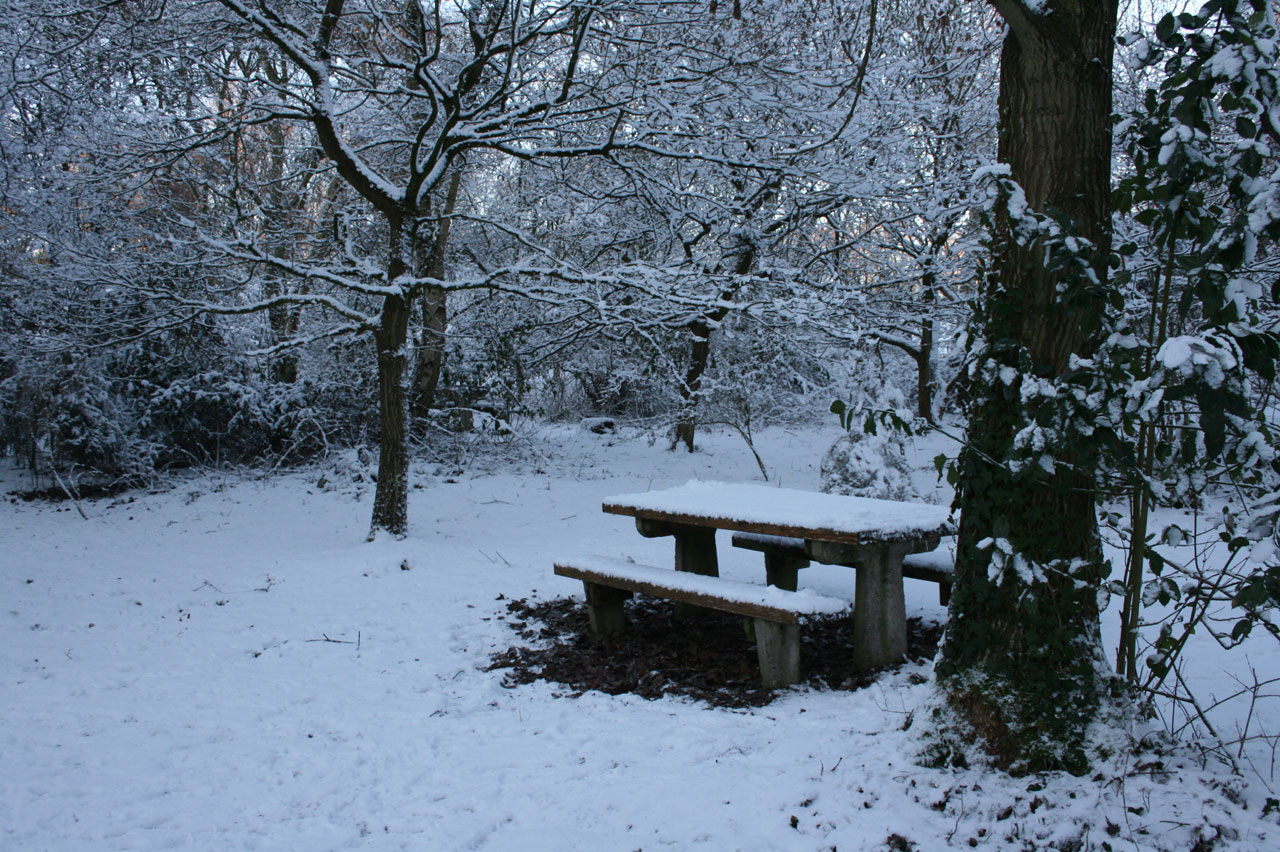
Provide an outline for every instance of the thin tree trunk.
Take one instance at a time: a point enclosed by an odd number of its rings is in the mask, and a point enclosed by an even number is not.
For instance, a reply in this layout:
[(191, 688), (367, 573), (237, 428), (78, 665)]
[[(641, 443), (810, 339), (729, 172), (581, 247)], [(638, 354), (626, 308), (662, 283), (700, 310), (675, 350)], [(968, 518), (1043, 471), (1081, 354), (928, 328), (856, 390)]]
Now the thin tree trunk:
[[(684, 442), (688, 452), (693, 453), (697, 418), (697, 408), (701, 393), (702, 381), (710, 362), (710, 337), (712, 329), (725, 319), (729, 310), (724, 307), (718, 307), (687, 325), (692, 336), (690, 363), (684, 381), (680, 387), (681, 403), (674, 432), (674, 438), (671, 449)], [(736, 260), (733, 271), (735, 278), (740, 279), (749, 273), (754, 265), (757, 251), (753, 243), (744, 240), (738, 248)], [(722, 301), (732, 298), (741, 286), (740, 281), (736, 281), (732, 286), (719, 294)]]
[(921, 328), (919, 353), (916, 359), (917, 365), (917, 393), (918, 399), (917, 412), (919, 417), (932, 424), (934, 420), (933, 416), (932, 385), (933, 381), (932, 360), (934, 326), (932, 318), (926, 318), (922, 320)]
[(944, 250), (951, 232), (952, 219), (948, 219), (944, 226), (935, 226), (931, 240), (931, 250), (924, 267), (922, 278), (922, 300), (925, 304), (924, 315), (921, 321), (920, 346), (914, 356), (917, 362), (917, 404), (918, 415), (931, 425), (935, 423), (933, 411), (933, 386), (934, 376), (932, 361), (935, 339), (935, 328), (933, 307), (937, 302), (937, 257)]
[[(285, 179), (288, 163), (284, 124), (272, 121), (267, 127), (268, 153), (268, 180), (266, 194), (266, 213), (269, 230), (275, 230), (270, 251), (273, 256), (281, 260), (289, 258), (293, 245), (280, 234), (286, 233), (305, 204), (310, 178), (305, 179), (291, 193), (285, 191)], [(300, 327), (300, 308), (294, 304), (274, 304), (267, 311), (270, 342), (273, 346), (294, 340)], [(272, 383), (294, 384), (298, 377), (298, 354), (293, 349), (271, 355), (269, 372)], [(288, 293), (288, 282), (283, 272), (268, 267), (265, 271), (264, 294), (269, 300)], [(272, 83), (278, 85), (283, 84), (285, 76), (270, 59), (265, 59), (263, 67)]]
[(706, 320), (696, 320), (688, 326), (692, 339), (690, 364), (683, 382), (680, 387), (681, 404), (675, 429), (675, 439), (672, 449), (682, 442), (690, 453), (694, 452), (697, 409), (697, 405), (702, 384), (702, 379), (709, 364), (711, 330)]
[[(1044, 248), (1016, 244), (1008, 222), (996, 221), (996, 275), (987, 285), (980, 318), (990, 373), (974, 385), (967, 446), (961, 457), (960, 524), (956, 571), (947, 636), (937, 671), (951, 704), (1001, 766), (1028, 771), (1061, 768), (1082, 772), (1087, 765), (1082, 746), (1085, 729), (1095, 716), (1101, 697), (1097, 593), (1102, 567), (1095, 508), (1096, 453), (1085, 441), (1061, 441), (1053, 446), (1052, 472), (1013, 467), (1015, 436), (1030, 424), (1020, 398), (1023, 377), (1055, 379), (1068, 371), (1072, 354), (1087, 356), (1095, 343), (1090, 336), (1102, 308), (1097, 296), (1081, 296), (1083, 277), (1069, 279), (1044, 267)], [(1110, 243), (1111, 75), (1116, 14), (1116, 0), (1054, 0), (1039, 14), (1017, 0), (991, 0), (1009, 24), (1002, 54), (1000, 85), (1000, 160), (1008, 163), (1032, 210), (1065, 215), (1098, 249), (1093, 272), (1104, 282)], [(996, 548), (1009, 548), (1016, 570), (1002, 569), (993, 558)], [(1065, 302), (1058, 285), (1066, 283), (1077, 296)], [(1000, 373), (1009, 368), (1018, 378), (1006, 384)]]
[[(435, 400), (436, 392), (444, 364), (447, 321), (447, 291), (440, 285), (426, 285), (423, 294), (423, 338), (418, 350), (410, 398), (410, 411), (415, 425), (426, 423)], [(431, 254), (426, 267), (426, 277), (442, 281), (446, 272), (446, 255), (452, 216), (455, 210), (461, 179), (461, 171), (455, 170), (451, 176), (442, 213), (431, 248)]]

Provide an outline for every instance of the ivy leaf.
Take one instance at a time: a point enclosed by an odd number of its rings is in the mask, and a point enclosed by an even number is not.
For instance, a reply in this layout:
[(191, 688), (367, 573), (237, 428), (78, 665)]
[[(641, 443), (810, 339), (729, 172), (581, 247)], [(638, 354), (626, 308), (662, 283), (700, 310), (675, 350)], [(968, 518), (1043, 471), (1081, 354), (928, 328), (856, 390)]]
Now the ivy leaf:
[(1204, 434), (1206, 456), (1211, 460), (1219, 458), (1224, 451), (1226, 438), (1225, 433), (1227, 423), (1226, 419), (1227, 401), (1224, 393), (1202, 389), (1196, 394), (1200, 409), (1200, 424)]

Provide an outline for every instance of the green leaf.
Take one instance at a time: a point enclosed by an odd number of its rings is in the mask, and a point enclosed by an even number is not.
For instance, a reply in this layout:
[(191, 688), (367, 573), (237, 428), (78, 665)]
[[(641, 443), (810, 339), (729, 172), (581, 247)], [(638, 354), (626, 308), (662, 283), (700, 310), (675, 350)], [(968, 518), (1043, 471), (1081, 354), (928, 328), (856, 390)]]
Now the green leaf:
[(1221, 456), (1225, 447), (1226, 437), (1225, 433), (1227, 424), (1225, 406), (1217, 404), (1215, 397), (1221, 395), (1206, 393), (1200, 395), (1200, 424), (1204, 433), (1205, 449), (1208, 459), (1215, 460)]
[(1256, 138), (1257, 132), (1257, 128), (1253, 121), (1244, 116), (1239, 116), (1236, 121), (1236, 131), (1242, 137), (1249, 139)]

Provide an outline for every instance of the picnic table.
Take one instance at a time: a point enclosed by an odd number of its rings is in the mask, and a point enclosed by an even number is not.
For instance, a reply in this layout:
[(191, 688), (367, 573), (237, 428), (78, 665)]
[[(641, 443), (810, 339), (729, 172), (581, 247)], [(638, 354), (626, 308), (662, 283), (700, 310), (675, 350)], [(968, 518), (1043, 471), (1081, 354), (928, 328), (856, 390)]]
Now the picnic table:
[[(673, 536), (676, 571), (713, 576), (719, 575), (715, 537), (718, 529), (802, 541), (805, 556), (814, 561), (856, 568), (854, 607), (854, 668), (860, 672), (901, 661), (908, 651), (903, 584), (903, 559), (910, 554), (932, 551), (943, 536), (954, 534), (947, 507), (922, 503), (881, 500), (745, 484), (694, 481), (669, 489), (610, 497), (603, 502), (604, 512), (634, 517), (638, 532), (645, 537)], [(789, 573), (775, 567), (771, 582)], [(793, 568), (789, 587), (795, 588)]]

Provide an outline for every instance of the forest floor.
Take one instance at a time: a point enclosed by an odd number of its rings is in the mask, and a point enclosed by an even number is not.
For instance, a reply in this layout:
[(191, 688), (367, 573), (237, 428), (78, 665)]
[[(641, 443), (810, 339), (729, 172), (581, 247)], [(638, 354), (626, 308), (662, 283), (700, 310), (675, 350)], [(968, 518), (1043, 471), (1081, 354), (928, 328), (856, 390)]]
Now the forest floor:
[[(851, 681), (841, 673), (841, 623), (821, 624), (804, 648), (810, 681), (772, 694), (755, 688), (752, 649), (733, 618), (699, 625), (698, 633), (672, 638), (663, 604), (640, 604), (628, 644), (604, 650), (585, 634), (580, 585), (551, 574), (553, 557), (586, 550), (665, 565), (671, 541), (638, 537), (630, 519), (600, 513), (603, 497), (701, 479), (760, 482), (755, 460), (737, 435), (710, 433), (695, 454), (677, 453), (640, 432), (598, 435), (579, 427), (529, 425), (509, 437), (460, 442), (451, 463), (415, 466), (409, 537), (365, 542), (372, 496), (369, 470), (350, 456), (274, 475), (219, 471), (171, 480), (164, 488), (79, 501), (23, 500), (12, 493), (44, 486), (3, 462), (0, 509), (0, 849), (27, 850), (798, 850), (1019, 849), (1241, 851), (1280, 849), (1276, 739), (1253, 736), (1226, 762), (1203, 740), (1135, 752), (1129, 745), (1183, 722), (1176, 714), (1097, 733), (1111, 748), (1089, 776), (1008, 776), (982, 767), (931, 769), (916, 761), (929, 725), (931, 652), (945, 615), (932, 584), (907, 581), (907, 612), (915, 621), (914, 659), (869, 681)], [(1187, 676), (1221, 735), (1280, 733), (1280, 698), (1224, 699), (1252, 677), (1280, 673), (1280, 647), (1262, 634), (1231, 653), (1200, 636), (1188, 656)], [(765, 430), (756, 442), (774, 485), (816, 489), (820, 456), (838, 433), (833, 427)], [(821, 593), (853, 597), (849, 570), (815, 565), (800, 580)], [(722, 574), (759, 582), (759, 555), (721, 545)], [(937, 437), (916, 448), (919, 489), (946, 503), (928, 460), (947, 446)]]

